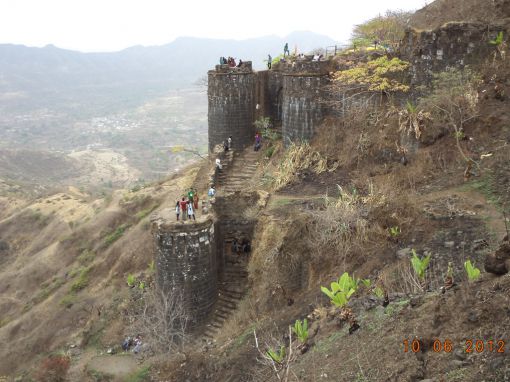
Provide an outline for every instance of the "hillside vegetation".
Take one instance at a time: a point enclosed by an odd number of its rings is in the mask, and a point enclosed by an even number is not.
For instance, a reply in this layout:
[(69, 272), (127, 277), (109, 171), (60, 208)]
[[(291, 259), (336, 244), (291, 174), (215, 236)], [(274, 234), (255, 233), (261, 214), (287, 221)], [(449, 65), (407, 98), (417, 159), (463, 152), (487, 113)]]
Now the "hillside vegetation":
[[(124, 338), (155, 327), (140, 328), (140, 313), (155, 312), (153, 241), (149, 229), (149, 215), (169, 207), (172, 217), (176, 199), (192, 184), (203, 196), (214, 162), (204, 161), (185, 169), (167, 180), (97, 198), (73, 188), (36, 200), (20, 199), (12, 191), (0, 201), (8, 210), (0, 210), (0, 335), (8, 346), (0, 347), (0, 374), (17, 381), (254, 381), (409, 382), (510, 381), (510, 244), (508, 240), (510, 224), (510, 57), (505, 50), (509, 39), (506, 34), (496, 53), (476, 68), (454, 69), (436, 74), (430, 86), (414, 92), (405, 72), (410, 64), (386, 54), (388, 49), (350, 49), (333, 58), (338, 68), (329, 92), (338, 92), (354, 85), (379, 101), (352, 106), (341, 118), (327, 117), (311, 142), (294, 143), (284, 151), (277, 129), (264, 131), (263, 150), (231, 154), (232, 164), (225, 160), (217, 218), (239, 214), (238, 219), (253, 224), (252, 251), (246, 258), (246, 293), (211, 338), (203, 336), (201, 329), (163, 345), (147, 337), (145, 350), (136, 356), (119, 348)], [(422, 10), (418, 17), (446, 5), (440, 0)], [(164, 319), (173, 319), (180, 306), (163, 312)], [(501, 3), (477, 1), (480, 11)], [(11, 185), (0, 183), (7, 191)]]

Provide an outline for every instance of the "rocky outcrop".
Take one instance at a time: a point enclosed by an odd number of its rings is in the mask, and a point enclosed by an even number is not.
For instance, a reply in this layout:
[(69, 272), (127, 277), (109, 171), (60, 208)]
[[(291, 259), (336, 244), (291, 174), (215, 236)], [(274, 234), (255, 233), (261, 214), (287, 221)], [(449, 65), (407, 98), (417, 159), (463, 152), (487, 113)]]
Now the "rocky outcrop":
[(507, 235), (503, 240), (496, 252), (491, 254), (487, 255), (484, 266), (486, 272), (492, 273), (498, 275), (502, 275), (508, 273), (510, 270), (510, 243), (509, 239)]

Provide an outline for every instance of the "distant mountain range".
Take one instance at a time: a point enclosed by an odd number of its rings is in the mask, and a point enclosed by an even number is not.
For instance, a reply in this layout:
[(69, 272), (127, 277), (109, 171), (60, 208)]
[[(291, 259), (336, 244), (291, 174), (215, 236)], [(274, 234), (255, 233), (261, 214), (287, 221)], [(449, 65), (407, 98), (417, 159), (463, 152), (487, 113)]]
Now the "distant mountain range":
[(202, 76), (218, 62), (220, 56), (231, 56), (245, 60), (252, 60), (256, 68), (263, 68), (268, 52), (274, 57), (283, 52), (283, 46), (287, 41), (291, 50), (296, 46), (303, 52), (335, 44), (329, 37), (309, 32), (295, 32), (285, 37), (269, 36), (244, 40), (227, 40), (186, 37), (181, 37), (168, 44), (160, 46), (134, 46), (118, 52), (104, 53), (85, 53), (63, 49), (50, 45), (38, 48), (7, 44), (0, 45), (0, 103), (2, 93), (23, 92), (73, 92), (78, 91), (88, 93), (110, 88), (122, 88), (141, 91), (157, 91), (163, 89), (185, 87), (193, 83)]

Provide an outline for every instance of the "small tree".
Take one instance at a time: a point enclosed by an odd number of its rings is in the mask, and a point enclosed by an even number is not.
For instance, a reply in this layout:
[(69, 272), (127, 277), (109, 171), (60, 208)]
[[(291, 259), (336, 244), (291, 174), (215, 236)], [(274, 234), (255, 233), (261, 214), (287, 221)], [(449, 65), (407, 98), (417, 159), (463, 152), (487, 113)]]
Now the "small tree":
[(393, 12), (389, 10), (384, 14), (371, 19), (364, 23), (356, 25), (352, 33), (351, 41), (355, 47), (374, 45), (375, 42), (386, 50), (396, 51), (408, 25), (408, 21), (412, 13), (412, 12), (398, 10)]

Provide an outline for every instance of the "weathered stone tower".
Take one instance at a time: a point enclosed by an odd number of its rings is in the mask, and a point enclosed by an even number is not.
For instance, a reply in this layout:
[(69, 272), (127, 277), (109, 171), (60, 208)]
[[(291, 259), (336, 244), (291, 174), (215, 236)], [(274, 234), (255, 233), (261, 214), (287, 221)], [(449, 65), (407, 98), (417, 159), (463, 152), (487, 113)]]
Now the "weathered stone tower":
[(173, 216), (173, 211), (166, 210), (152, 219), (152, 232), (155, 242), (156, 268), (156, 280), (157, 286), (165, 291), (176, 291), (183, 294), (185, 307), (191, 319), (192, 327), (200, 324), (209, 316), (217, 298), (217, 273), (216, 244), (214, 238), (214, 223), (210, 217), (203, 221), (192, 224), (185, 224), (177, 223), (167, 215)]
[(254, 134), (255, 108), (255, 73), (252, 71), (251, 62), (245, 62), (242, 67), (233, 69), (225, 65), (217, 65), (216, 69), (208, 72), (208, 119), (209, 151), (212, 151), (215, 145), (220, 144), (231, 135), (233, 138), (233, 148), (237, 150), (242, 149), (252, 144)]
[(298, 142), (302, 140), (308, 140), (312, 138), (318, 125), (323, 118), (325, 111), (323, 106), (320, 101), (320, 94), (322, 90), (327, 83), (327, 77), (323, 76), (301, 75), (288, 74), (284, 76), (284, 81), (282, 131), (284, 145), (287, 146), (292, 142)]
[(284, 74), (283, 81), (282, 133), (284, 145), (287, 146), (292, 142), (298, 142), (302, 140), (308, 140), (312, 138), (318, 125), (325, 116), (326, 110), (323, 102), (323, 96), (324, 88), (327, 84), (329, 80), (328, 74), (329, 68), (328, 62), (306, 61), (298, 61), (292, 66), (288, 68)]

